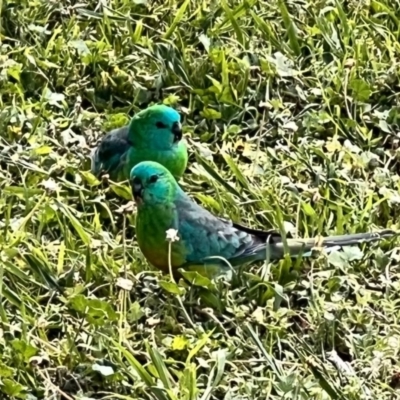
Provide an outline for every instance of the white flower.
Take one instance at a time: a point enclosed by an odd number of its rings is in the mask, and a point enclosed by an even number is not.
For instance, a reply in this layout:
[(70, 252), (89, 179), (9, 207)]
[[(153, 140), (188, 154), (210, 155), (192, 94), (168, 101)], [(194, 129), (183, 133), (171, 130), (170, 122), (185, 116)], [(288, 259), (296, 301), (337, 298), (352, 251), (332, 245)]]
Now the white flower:
[(58, 185), (53, 179), (49, 178), (48, 180), (42, 181), (41, 185), (47, 190), (51, 192), (54, 192), (59, 190), (59, 186)]
[(105, 366), (97, 364), (92, 365), (92, 367), (93, 371), (98, 371), (101, 375), (105, 376), (109, 376), (114, 374), (114, 372), (113, 368), (109, 366)]
[(178, 232), (177, 230), (170, 228), (172, 229), (167, 230), (166, 233), (166, 237), (167, 241), (173, 242), (178, 241), (179, 241)]
[(127, 291), (131, 291), (133, 287), (133, 283), (131, 280), (120, 277), (117, 280), (116, 285), (122, 289)]

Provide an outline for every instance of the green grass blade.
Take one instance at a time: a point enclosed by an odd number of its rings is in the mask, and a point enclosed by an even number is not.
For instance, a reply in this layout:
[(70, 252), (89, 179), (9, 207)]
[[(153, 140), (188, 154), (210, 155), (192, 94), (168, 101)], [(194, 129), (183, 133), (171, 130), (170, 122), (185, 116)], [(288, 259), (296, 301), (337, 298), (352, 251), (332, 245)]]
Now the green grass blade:
[(171, 25), (168, 29), (166, 33), (164, 35), (164, 39), (169, 39), (174, 32), (184, 16), (188, 5), (189, 5), (190, 1), (191, 0), (185, 0), (182, 4), (177, 13)]
[(173, 389), (174, 383), (174, 382), (163, 360), (161, 355), (155, 347), (150, 347), (149, 343), (146, 343), (146, 347), (149, 354), (162, 382), (163, 382), (165, 388), (169, 390)]
[(289, 39), (290, 46), (294, 54), (298, 57), (301, 53), (300, 42), (297, 32), (297, 28), (293, 20), (293, 18), (288, 11), (284, 0), (278, 0), (278, 5), (282, 15), (285, 26)]
[(238, 41), (245, 49), (246, 45), (246, 42), (244, 38), (244, 36), (240, 27), (238, 24), (237, 19), (233, 14), (231, 9), (228, 6), (225, 0), (221, 0), (221, 4), (235, 32)]
[(206, 171), (209, 174), (231, 193), (240, 198), (242, 198), (242, 195), (231, 185), (218, 174), (215, 169), (199, 156), (195, 153), (196, 160)]

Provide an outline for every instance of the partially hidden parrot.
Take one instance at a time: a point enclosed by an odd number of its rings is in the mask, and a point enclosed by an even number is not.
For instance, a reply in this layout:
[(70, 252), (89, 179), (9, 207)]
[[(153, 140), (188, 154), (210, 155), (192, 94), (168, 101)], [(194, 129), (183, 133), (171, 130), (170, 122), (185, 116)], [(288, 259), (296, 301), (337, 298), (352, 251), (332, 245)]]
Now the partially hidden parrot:
[(182, 176), (187, 166), (188, 156), (186, 143), (182, 135), (181, 119), (179, 113), (172, 108), (165, 105), (154, 105), (135, 114), (128, 125), (111, 131), (105, 135), (98, 146), (91, 153), (91, 172), (98, 177), (101, 172), (108, 174), (112, 181), (121, 181), (128, 180), (131, 169), (137, 164), (143, 161), (155, 161), (166, 167), (177, 180)]
[[(268, 250), (270, 260), (283, 258), (285, 254), (283, 239), (279, 232), (252, 229), (215, 216), (192, 200), (181, 188), (167, 169), (156, 162), (141, 162), (133, 168), (130, 174), (130, 184), (137, 207), (136, 224), (136, 234), (139, 247), (145, 257), (153, 266), (168, 273), (169, 268), (169, 246), (171, 246), (171, 265), (173, 270), (181, 269), (196, 271), (211, 278), (226, 274), (231, 268), (266, 259)], [(332, 236), (321, 239), (320, 244), (325, 248), (346, 246), (375, 241), (397, 235), (395, 231), (387, 229), (377, 232)], [(316, 239), (288, 239), (287, 243), (290, 255), (293, 259), (300, 255), (306, 257), (312, 255), (312, 249), (318, 245)], [(166, 230), (175, 229), (179, 240), (169, 243), (166, 239)], [(221, 258), (226, 259), (231, 265), (226, 264)]]

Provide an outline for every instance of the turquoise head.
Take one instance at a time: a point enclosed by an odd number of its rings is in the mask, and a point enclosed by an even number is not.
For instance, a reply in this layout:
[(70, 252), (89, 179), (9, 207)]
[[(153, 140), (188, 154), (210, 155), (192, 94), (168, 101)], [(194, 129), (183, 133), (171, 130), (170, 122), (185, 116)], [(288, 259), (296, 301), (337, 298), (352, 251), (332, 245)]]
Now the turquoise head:
[(152, 206), (156, 205), (167, 204), (173, 201), (176, 194), (180, 189), (175, 179), (167, 168), (156, 162), (148, 161), (144, 161), (132, 168), (130, 175), (130, 184), (135, 201), (138, 206), (147, 205)]
[(182, 139), (182, 128), (180, 114), (174, 109), (165, 105), (154, 105), (136, 114), (132, 119), (129, 126), (129, 138), (133, 146), (137, 148), (145, 148), (159, 150), (167, 150), (171, 149), (178, 144)]

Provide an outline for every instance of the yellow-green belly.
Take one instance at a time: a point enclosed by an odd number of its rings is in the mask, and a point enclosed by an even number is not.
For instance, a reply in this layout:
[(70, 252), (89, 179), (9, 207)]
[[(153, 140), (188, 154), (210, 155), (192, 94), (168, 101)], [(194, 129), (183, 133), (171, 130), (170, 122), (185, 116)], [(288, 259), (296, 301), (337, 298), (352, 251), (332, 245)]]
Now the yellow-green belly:
[[(155, 267), (166, 272), (169, 270), (169, 243), (166, 239), (166, 232), (168, 229), (175, 228), (174, 223), (174, 218), (170, 212), (166, 212), (165, 206), (159, 208), (145, 209), (138, 210), (136, 225), (136, 233), (139, 246), (146, 259)], [(181, 240), (172, 243), (171, 264), (173, 269), (177, 269), (186, 262), (185, 257), (184, 244)]]

